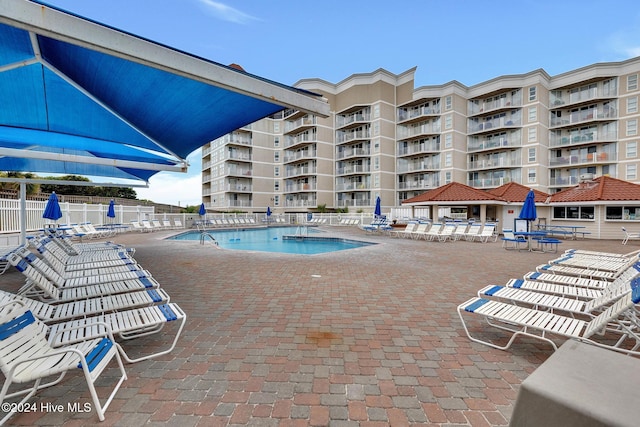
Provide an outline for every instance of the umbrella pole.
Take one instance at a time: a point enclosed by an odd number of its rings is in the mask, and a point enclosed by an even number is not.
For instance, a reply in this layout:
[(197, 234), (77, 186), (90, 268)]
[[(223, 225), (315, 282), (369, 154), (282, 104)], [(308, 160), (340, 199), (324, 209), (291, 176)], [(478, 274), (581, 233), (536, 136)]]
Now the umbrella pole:
[(20, 182), (20, 241), (22, 245), (26, 244), (26, 182)]

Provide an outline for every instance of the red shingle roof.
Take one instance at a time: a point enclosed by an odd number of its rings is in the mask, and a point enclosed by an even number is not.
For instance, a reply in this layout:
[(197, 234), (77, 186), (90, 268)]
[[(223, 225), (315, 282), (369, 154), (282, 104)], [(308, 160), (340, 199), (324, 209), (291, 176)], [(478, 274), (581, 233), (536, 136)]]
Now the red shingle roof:
[(412, 198), (403, 201), (402, 203), (405, 204), (429, 202), (484, 201), (503, 201), (502, 199), (494, 195), (488, 193), (460, 183), (453, 182), (428, 191)]
[[(512, 203), (517, 202), (524, 202), (527, 195), (530, 190), (530, 188), (518, 183), (510, 182), (494, 189), (488, 190), (486, 192)], [(533, 189), (535, 196), (535, 203), (545, 203), (550, 195), (535, 189)]]
[(604, 201), (640, 201), (640, 185), (626, 181), (606, 176), (602, 176), (590, 181), (578, 184), (578, 186), (561, 191), (551, 196), (550, 201), (552, 203), (583, 202)]

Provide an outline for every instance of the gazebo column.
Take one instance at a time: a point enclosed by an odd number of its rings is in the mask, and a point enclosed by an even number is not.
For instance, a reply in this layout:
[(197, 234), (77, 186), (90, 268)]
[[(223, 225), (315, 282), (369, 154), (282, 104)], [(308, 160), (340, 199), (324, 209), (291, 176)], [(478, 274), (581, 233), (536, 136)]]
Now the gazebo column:
[(486, 217), (487, 205), (485, 204), (481, 204), (480, 207), (480, 221), (483, 225), (486, 221)]

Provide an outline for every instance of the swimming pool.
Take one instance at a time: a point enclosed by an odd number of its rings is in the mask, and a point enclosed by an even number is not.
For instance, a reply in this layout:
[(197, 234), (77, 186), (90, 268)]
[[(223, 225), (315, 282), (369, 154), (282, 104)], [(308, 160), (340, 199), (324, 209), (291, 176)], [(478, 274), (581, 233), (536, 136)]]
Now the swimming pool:
[[(267, 228), (256, 228), (225, 230), (208, 230), (207, 232), (215, 238), (219, 246), (226, 249), (301, 254), (306, 254), (310, 255), (351, 249), (376, 244), (334, 237), (323, 237), (321, 232), (313, 228), (308, 228), (308, 234), (302, 238), (291, 238), (297, 231), (298, 227), (269, 227)], [(171, 240), (194, 240), (199, 241), (201, 237), (201, 231), (193, 230), (170, 237)]]

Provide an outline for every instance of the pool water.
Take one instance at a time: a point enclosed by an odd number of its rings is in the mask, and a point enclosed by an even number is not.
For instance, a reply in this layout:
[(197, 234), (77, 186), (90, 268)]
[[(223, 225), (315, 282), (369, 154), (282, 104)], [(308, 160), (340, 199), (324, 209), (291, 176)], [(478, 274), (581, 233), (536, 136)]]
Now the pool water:
[[(282, 237), (295, 235), (298, 227), (269, 227), (268, 228), (221, 230), (208, 230), (207, 233), (212, 235), (216, 240), (219, 246), (225, 249), (300, 254), (317, 254), (351, 249), (370, 245), (370, 243), (346, 239), (322, 237), (322, 232), (312, 228), (308, 228), (308, 235), (303, 239), (288, 239)], [(168, 238), (174, 240), (191, 240), (200, 241), (202, 232), (194, 230), (179, 234)], [(205, 237), (205, 242), (211, 240)]]

